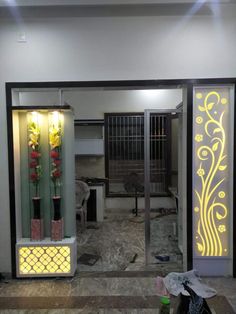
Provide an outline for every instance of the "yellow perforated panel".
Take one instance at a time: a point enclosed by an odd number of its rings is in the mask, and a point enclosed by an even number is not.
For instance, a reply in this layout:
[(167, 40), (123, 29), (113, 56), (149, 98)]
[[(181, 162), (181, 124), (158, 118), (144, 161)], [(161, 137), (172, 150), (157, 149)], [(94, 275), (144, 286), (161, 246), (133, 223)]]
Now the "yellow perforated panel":
[(32, 246), (28, 247), (19, 247), (19, 273), (23, 275), (28, 274), (49, 274), (70, 273), (71, 271), (71, 250), (69, 246), (45, 246), (41, 247), (37, 246)]

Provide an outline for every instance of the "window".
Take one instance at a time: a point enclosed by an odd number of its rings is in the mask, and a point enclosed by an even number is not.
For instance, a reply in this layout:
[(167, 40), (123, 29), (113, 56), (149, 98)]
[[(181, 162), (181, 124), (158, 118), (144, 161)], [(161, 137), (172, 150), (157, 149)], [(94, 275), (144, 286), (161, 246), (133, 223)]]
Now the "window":
[[(125, 178), (131, 173), (136, 173), (139, 177), (143, 185), (144, 183), (144, 117), (143, 113), (109, 113), (105, 115), (105, 149), (106, 177), (108, 178), (107, 191), (108, 196), (115, 196), (130, 195), (125, 189), (124, 184)], [(166, 195), (170, 176), (170, 116), (167, 114), (152, 114), (150, 120), (150, 140), (151, 172), (151, 193), (154, 195)]]

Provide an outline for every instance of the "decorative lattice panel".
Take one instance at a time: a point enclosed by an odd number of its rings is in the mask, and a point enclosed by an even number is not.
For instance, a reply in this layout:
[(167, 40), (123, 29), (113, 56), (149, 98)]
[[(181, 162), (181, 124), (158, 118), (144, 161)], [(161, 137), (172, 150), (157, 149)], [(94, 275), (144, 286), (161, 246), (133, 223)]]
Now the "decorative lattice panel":
[(230, 87), (220, 87), (206, 88), (196, 87), (194, 91), (193, 122), (193, 201), (194, 243), (195, 254), (198, 256), (228, 256), (228, 252), (229, 206), (229, 191), (230, 183), (229, 179), (230, 175), (229, 168), (229, 134), (230, 114), (229, 110), (230, 98)]
[(19, 263), (19, 275), (26, 275), (33, 274), (31, 275), (48, 274), (66, 274), (71, 272), (71, 250), (70, 246), (30, 246), (26, 247), (19, 247), (18, 251)]

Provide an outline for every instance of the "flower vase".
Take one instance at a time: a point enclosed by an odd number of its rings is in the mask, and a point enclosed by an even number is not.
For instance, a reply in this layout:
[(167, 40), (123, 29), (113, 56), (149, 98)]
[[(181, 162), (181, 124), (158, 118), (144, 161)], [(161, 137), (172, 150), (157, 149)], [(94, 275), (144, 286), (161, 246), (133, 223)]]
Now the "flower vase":
[(53, 214), (53, 218), (51, 222), (51, 240), (54, 241), (61, 241), (64, 237), (64, 224), (63, 219), (61, 216), (61, 198), (60, 196), (57, 196), (53, 197), (53, 207), (54, 211)]
[(33, 206), (33, 219), (40, 219), (41, 217), (40, 208), (40, 204), (41, 198), (39, 197), (34, 197), (32, 198)]
[(43, 220), (41, 217), (41, 213), (40, 204), (41, 198), (39, 197), (34, 197), (32, 198), (33, 208), (33, 216), (31, 220), (31, 240), (34, 241), (39, 241), (43, 239)]
[(54, 197), (53, 198), (53, 207), (54, 211), (53, 216), (53, 220), (60, 220), (61, 218), (61, 210), (60, 212), (61, 206), (61, 198), (60, 196), (56, 196)]

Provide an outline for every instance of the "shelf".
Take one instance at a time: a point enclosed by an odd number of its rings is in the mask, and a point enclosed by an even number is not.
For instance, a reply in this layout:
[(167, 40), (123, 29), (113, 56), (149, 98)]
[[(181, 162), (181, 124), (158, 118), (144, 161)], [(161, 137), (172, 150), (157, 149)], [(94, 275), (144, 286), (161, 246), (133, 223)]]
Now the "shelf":
[(51, 106), (46, 105), (44, 106), (14, 106), (10, 109), (13, 111), (33, 111), (31, 110), (38, 111), (48, 111), (59, 110), (63, 111), (68, 110), (72, 110), (72, 107), (69, 105), (51, 105)]
[(64, 238), (60, 241), (52, 241), (50, 237), (47, 237), (40, 241), (33, 241), (29, 238), (22, 238), (19, 240), (17, 242), (18, 245), (35, 245), (39, 246), (46, 245), (54, 245), (69, 244), (73, 243), (75, 241), (75, 237), (72, 237)]

